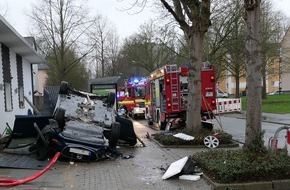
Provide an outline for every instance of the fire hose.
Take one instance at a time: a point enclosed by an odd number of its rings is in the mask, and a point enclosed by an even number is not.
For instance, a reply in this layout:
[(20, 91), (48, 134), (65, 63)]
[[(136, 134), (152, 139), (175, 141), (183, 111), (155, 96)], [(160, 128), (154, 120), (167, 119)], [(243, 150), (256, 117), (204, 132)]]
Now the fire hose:
[(5, 178), (0, 178), (0, 187), (9, 187), (23, 184), (31, 181), (41, 176), (42, 175), (52, 167), (60, 156), (60, 152), (57, 152), (52, 159), (48, 165), (42, 170), (38, 172), (31, 176), (27, 177), (23, 179), (19, 179)]

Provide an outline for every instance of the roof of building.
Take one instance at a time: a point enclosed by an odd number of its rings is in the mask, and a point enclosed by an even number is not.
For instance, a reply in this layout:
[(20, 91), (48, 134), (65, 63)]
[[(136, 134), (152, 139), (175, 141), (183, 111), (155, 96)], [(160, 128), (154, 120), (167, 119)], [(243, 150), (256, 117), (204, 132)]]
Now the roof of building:
[(90, 84), (117, 84), (119, 81), (121, 77), (119, 76), (111, 76), (109, 77), (98, 78), (92, 79), (90, 80)]
[(0, 15), (0, 42), (4, 44), (8, 47), (13, 51), (21, 56), (30, 63), (35, 64), (43, 63), (45, 61), (43, 57), (39, 54), (37, 52), (28, 41), (21, 36), (5, 19), (4, 17)]

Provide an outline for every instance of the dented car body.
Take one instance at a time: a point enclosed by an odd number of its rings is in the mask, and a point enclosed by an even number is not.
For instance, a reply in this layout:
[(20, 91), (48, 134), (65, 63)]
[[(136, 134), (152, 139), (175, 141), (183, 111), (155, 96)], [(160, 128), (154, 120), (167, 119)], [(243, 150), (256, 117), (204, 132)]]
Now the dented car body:
[[(56, 105), (55, 110), (52, 116), (28, 116), (30, 115), (19, 117), (23, 120), (29, 121), (24, 128), (22, 125), (14, 126), (12, 134), (12, 138), (23, 137), (28, 135), (27, 130), (34, 131), (33, 133), (37, 135), (37, 140), (30, 148), (31, 151), (36, 151), (39, 159), (44, 159), (53, 154), (60, 152), (63, 157), (73, 160), (90, 161), (95, 161), (105, 157), (109, 157), (117, 153), (116, 148), (117, 144), (134, 146), (137, 142), (132, 121), (125, 118), (118, 117), (114, 108), (115, 100), (115, 93), (110, 93), (106, 96), (100, 96), (95, 94), (74, 90), (69, 87), (67, 82), (62, 82), (60, 88)], [(16, 116), (15, 124), (20, 123), (16, 120), (20, 118)]]

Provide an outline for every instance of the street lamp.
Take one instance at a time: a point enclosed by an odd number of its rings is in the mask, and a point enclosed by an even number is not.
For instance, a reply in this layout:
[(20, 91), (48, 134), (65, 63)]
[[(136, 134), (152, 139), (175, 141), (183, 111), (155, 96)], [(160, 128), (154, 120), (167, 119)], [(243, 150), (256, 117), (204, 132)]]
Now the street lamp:
[(281, 70), (282, 56), (282, 48), (279, 48), (279, 69), (278, 67), (279, 76), (278, 74), (279, 80), (278, 78), (279, 81), (279, 85), (278, 83), (279, 89), (279, 96), (281, 93)]

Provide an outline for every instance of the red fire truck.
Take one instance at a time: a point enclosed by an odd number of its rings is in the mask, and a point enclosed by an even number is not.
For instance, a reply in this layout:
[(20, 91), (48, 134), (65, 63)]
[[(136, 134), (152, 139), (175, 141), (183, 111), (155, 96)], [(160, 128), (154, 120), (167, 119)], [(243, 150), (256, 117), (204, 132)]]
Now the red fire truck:
[[(162, 131), (165, 129), (167, 125), (172, 126), (172, 124), (177, 123), (180, 125), (185, 125), (186, 117), (186, 107), (188, 92), (188, 67), (179, 67), (175, 64), (169, 64), (171, 65), (166, 65), (158, 69), (151, 73), (150, 77), (150, 81), (147, 86), (148, 89), (147, 92), (150, 92), (151, 104), (147, 106), (146, 111), (146, 116), (148, 123), (152, 125), (154, 121)], [(201, 83), (202, 103), (201, 112), (203, 116), (212, 116), (213, 110), (216, 110), (216, 106), (215, 81), (214, 72), (213, 68), (208, 67), (201, 70)]]
[(124, 109), (126, 113), (127, 114), (133, 118), (141, 117), (145, 117), (145, 106), (151, 103), (150, 102), (149, 94), (146, 94), (146, 87), (148, 80), (148, 78), (142, 77), (132, 77), (127, 79), (123, 82), (125, 83), (124, 87), (119, 87), (118, 89), (117, 96), (118, 102), (120, 109)]

